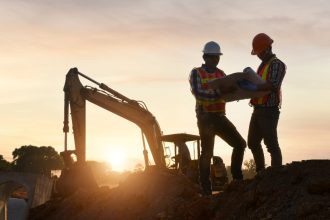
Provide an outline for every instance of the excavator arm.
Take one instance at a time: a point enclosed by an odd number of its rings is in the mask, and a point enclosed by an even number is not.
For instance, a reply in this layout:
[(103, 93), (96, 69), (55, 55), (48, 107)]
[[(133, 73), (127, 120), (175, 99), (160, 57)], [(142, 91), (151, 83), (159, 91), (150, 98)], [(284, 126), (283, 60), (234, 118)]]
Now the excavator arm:
[[(65, 101), (64, 110), (65, 114), (63, 131), (65, 132), (65, 151), (67, 151), (67, 134), (69, 130), (69, 120), (68, 118), (69, 106), (71, 111), (72, 124), (75, 144), (75, 152), (78, 164), (86, 162), (86, 100), (130, 121), (140, 127), (147, 141), (156, 166), (160, 167), (164, 167), (166, 166), (163, 147), (161, 138), (162, 134), (158, 123), (155, 117), (149, 112), (144, 103), (130, 99), (110, 88), (106, 85), (102, 83), (99, 83), (79, 72), (77, 68), (71, 68), (67, 74), (64, 88), (65, 96)], [(79, 79), (78, 75), (80, 75), (97, 84), (101, 88), (98, 89), (86, 86), (83, 86)]]

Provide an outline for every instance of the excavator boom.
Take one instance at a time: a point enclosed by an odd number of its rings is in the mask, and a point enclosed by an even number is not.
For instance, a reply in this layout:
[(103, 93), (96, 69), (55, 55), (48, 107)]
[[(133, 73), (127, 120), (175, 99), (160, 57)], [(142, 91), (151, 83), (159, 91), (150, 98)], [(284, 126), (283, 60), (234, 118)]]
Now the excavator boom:
[[(64, 88), (65, 96), (65, 115), (63, 132), (68, 133), (68, 106), (70, 106), (71, 114), (75, 145), (75, 153), (77, 157), (77, 163), (82, 163), (86, 161), (86, 101), (88, 101), (107, 110), (132, 122), (141, 128), (142, 132), (146, 138), (156, 166), (161, 167), (166, 167), (164, 156), (164, 153), (161, 138), (162, 133), (156, 118), (152, 115), (142, 103), (128, 98), (105, 85), (105, 84), (96, 82), (78, 71), (75, 67), (69, 70), (66, 76), (66, 80)], [(80, 81), (78, 75), (80, 75), (98, 84), (101, 90), (86, 86), (84, 87)]]

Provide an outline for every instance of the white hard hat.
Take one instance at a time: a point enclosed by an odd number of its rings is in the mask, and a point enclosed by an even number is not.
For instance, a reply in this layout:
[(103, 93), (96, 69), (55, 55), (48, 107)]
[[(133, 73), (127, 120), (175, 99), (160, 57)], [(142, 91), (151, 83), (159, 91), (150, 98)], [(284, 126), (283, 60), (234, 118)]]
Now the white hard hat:
[(209, 41), (211, 42), (207, 42), (204, 47), (203, 52), (205, 54), (221, 55), (222, 55), (221, 50), (219, 44), (213, 41)]

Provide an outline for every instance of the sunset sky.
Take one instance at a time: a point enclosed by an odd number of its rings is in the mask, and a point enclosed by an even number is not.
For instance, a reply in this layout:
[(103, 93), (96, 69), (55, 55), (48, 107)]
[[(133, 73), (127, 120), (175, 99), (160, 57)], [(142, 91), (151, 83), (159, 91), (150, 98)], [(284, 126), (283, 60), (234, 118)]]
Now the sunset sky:
[[(330, 125), (330, 53), (330, 3), (326, 0), (303, 1), (299, 0), (282, 1), (258, 0), (254, 1), (194, 0), (144, 0), (134, 1), (94, 0), (66, 1), (34, 0), (30, 1), (16, 0), (6, 1), (0, 0), (0, 69), (1, 73), (0, 88), (0, 153), (8, 160), (12, 160), (11, 152), (22, 145), (52, 146), (58, 151), (62, 151), (64, 146), (63, 123), (63, 87), (67, 71), (72, 67), (77, 67), (79, 71), (133, 99), (144, 101), (159, 123), (164, 134), (183, 133), (198, 134), (194, 109), (195, 101), (190, 92), (188, 77), (191, 69), (202, 64), (202, 47), (208, 41), (213, 40), (220, 44), (223, 54), (218, 67), (228, 74), (239, 71), (248, 66), (256, 69), (260, 62), (259, 58), (250, 55), (252, 38), (258, 33), (265, 32), (274, 39), (273, 51), (287, 66), (287, 74), (283, 83), (283, 101), (278, 130), (284, 163), (308, 159), (329, 159)], [(87, 107), (87, 158), (91, 160), (110, 161), (113, 154), (122, 155), (126, 169), (132, 169), (136, 163), (143, 163), (141, 133), (136, 125), (88, 102)], [(248, 100), (227, 103), (227, 116), (234, 123), (241, 134), (246, 138), (252, 108), (248, 106)], [(223, 156), (226, 166), (230, 164), (231, 148), (218, 137), (215, 146), (215, 155)], [(247, 148), (244, 160), (252, 158), (251, 152)], [(269, 155), (265, 149), (266, 163), (270, 164)], [(71, 128), (70, 147), (73, 148), (73, 137)], [(85, 85), (95, 86), (90, 82), (82, 80)]]

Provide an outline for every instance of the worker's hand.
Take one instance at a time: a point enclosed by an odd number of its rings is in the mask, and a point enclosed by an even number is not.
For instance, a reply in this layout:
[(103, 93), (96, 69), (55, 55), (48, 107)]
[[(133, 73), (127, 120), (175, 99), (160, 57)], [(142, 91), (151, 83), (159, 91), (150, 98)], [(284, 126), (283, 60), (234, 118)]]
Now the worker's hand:
[(258, 88), (257, 85), (247, 80), (243, 79), (238, 81), (237, 80), (237, 85), (242, 89), (250, 91), (257, 91)]
[(243, 73), (252, 73), (256, 74), (256, 73), (251, 67), (247, 67), (243, 69)]

